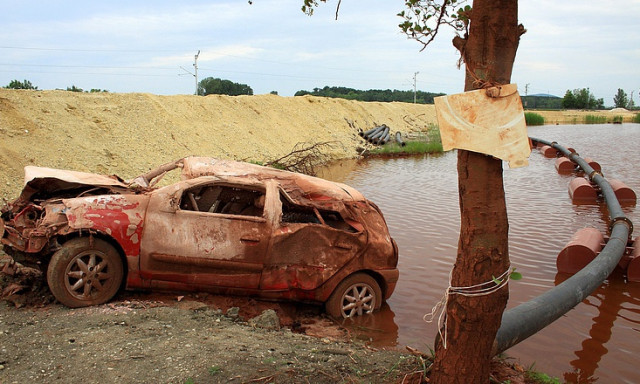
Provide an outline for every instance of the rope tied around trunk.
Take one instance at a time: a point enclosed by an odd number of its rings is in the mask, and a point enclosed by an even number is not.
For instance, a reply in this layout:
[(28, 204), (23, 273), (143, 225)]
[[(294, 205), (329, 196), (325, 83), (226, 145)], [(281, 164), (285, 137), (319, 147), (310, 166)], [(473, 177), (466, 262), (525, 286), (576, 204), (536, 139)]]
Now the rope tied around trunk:
[(438, 318), (438, 333), (443, 341), (443, 347), (447, 349), (447, 322), (446, 309), (450, 295), (458, 295), (470, 297), (486, 296), (496, 292), (507, 285), (511, 274), (511, 266), (508, 266), (507, 270), (497, 277), (493, 278), (489, 281), (466, 287), (455, 287), (451, 285), (452, 275), (453, 270), (450, 271), (449, 278), (449, 286), (446, 290), (441, 300), (433, 307), (431, 312), (424, 315), (423, 320), (428, 323), (432, 323), (437, 314)]

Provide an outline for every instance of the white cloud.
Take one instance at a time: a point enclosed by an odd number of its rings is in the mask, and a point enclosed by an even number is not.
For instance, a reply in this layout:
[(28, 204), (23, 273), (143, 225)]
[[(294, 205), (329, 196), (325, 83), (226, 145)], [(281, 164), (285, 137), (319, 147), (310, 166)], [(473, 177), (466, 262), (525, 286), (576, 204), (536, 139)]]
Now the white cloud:
[[(412, 74), (418, 70), (418, 85), (421, 90), (452, 93), (462, 91), (464, 71), (456, 68), (458, 54), (451, 45), (453, 30), (443, 29), (434, 44), (421, 53), (420, 45), (399, 33), (397, 13), (403, 4), (386, 0), (342, 1), (338, 21), (334, 20), (337, 1), (321, 4), (312, 18), (300, 13), (301, 0), (255, 0), (252, 5), (236, 0), (175, 2), (163, 0), (130, 2), (123, 0), (95, 3), (60, 2), (11, 2), (3, 5), (5, 11), (0, 17), (3, 28), (0, 33), (0, 85), (14, 79), (29, 79), (41, 88), (65, 87), (74, 82), (87, 82), (78, 86), (127, 92), (136, 91), (166, 94), (192, 92), (191, 81), (179, 75), (181, 66), (191, 70), (194, 54), (200, 49), (199, 65), (203, 76), (224, 77), (250, 85), (258, 94), (276, 89), (282, 95), (292, 95), (296, 90), (333, 85), (367, 88), (412, 89)], [(635, 20), (640, 12), (640, 1), (558, 2), (554, 0), (520, 0), (519, 19), (529, 31), (522, 37), (514, 69), (513, 80), (540, 90), (563, 94), (566, 89), (589, 87), (597, 97), (611, 98), (617, 89), (637, 87), (640, 34)], [(23, 14), (30, 17), (14, 17)]]

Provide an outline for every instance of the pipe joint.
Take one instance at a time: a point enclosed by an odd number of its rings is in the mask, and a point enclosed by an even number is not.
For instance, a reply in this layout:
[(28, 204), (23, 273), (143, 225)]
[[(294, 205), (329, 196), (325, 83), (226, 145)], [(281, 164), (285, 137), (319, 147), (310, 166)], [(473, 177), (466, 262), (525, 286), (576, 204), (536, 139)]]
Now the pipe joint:
[(589, 180), (593, 182), (595, 177), (598, 175), (602, 177), (604, 177), (604, 176), (600, 171), (594, 170), (588, 175)]
[(629, 237), (630, 240), (633, 232), (634, 227), (632, 221), (628, 218), (625, 216), (619, 216), (611, 219), (611, 223), (609, 227), (609, 231), (611, 232), (614, 226), (618, 224), (618, 223), (622, 223), (626, 225), (628, 229)]

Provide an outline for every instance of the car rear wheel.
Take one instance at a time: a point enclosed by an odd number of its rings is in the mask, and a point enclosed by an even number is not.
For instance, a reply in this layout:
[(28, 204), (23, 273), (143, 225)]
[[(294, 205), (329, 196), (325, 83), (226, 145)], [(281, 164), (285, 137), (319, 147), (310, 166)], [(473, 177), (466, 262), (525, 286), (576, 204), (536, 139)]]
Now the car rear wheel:
[(82, 237), (71, 240), (63, 244), (61, 249), (56, 252), (52, 257), (47, 270), (47, 280), (50, 290), (58, 301), (67, 306), (73, 308), (101, 304), (106, 302), (113, 298), (119, 289), (123, 279), (123, 265), (118, 251), (106, 241), (95, 238)]
[(325, 305), (327, 313), (333, 317), (338, 318), (348, 318), (371, 313), (380, 308), (382, 301), (382, 295), (380, 287), (374, 278), (364, 273), (357, 273), (348, 277), (339, 284), (329, 298)]

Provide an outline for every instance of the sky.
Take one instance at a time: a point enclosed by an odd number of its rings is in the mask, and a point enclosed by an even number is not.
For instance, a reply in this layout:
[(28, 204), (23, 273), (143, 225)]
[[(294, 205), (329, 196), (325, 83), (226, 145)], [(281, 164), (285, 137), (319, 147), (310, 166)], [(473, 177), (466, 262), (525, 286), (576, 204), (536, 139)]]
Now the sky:
[[(442, 29), (434, 43), (421, 52), (422, 45), (400, 33), (398, 12), (404, 10), (402, 0), (342, 0), (335, 20), (337, 0), (322, 4), (311, 17), (301, 13), (302, 0), (228, 0), (192, 1), (127, 1), (0, 0), (0, 86), (7, 86), (11, 80), (28, 80), (39, 89), (65, 89), (74, 85), (85, 90), (100, 89), (121, 93), (144, 92), (163, 95), (193, 94), (195, 90), (195, 56), (198, 52), (198, 80), (213, 77), (249, 85), (257, 95), (275, 91), (282, 96), (293, 96), (296, 91), (331, 86), (341, 86), (363, 90), (372, 89), (413, 90), (414, 82), (418, 90), (450, 94), (463, 92), (465, 71), (457, 68), (458, 52), (450, 43), (456, 32), (449, 28)], [(613, 106), (613, 97), (620, 87), (640, 105), (640, 0), (613, 1), (541, 0), (519, 0), (519, 20), (528, 31), (521, 38), (512, 76), (521, 94), (552, 94), (562, 97), (567, 90), (589, 88), (596, 98), (603, 98), (606, 106)]]

